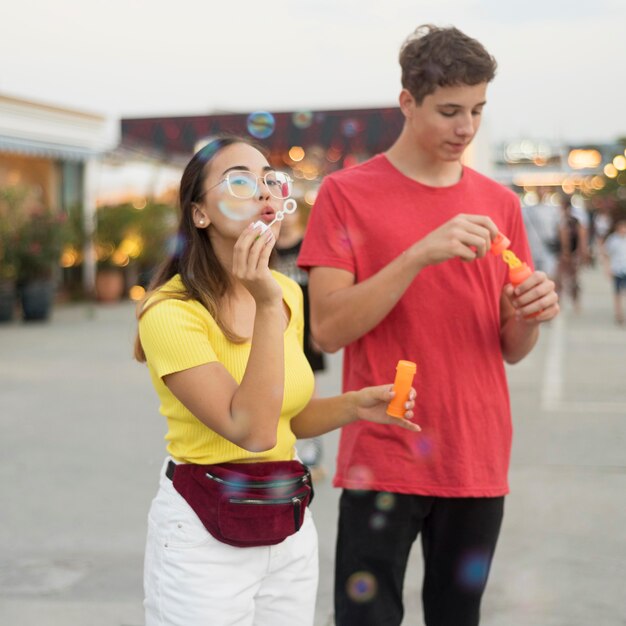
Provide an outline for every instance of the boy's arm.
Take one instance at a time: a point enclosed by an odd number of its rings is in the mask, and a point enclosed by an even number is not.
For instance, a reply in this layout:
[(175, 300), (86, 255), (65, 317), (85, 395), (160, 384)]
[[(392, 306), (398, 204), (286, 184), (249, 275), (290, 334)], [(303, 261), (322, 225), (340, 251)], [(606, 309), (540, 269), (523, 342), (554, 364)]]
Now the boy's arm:
[(311, 334), (324, 352), (332, 353), (349, 344), (368, 332), (384, 319), (400, 299), (412, 281), (422, 268), (411, 248), (395, 259), (376, 274), (362, 282), (356, 284), (354, 274), (345, 270), (328, 267), (311, 268), (308, 287), (311, 307)]
[(354, 274), (345, 270), (321, 266), (311, 269), (309, 281), (309, 292), (311, 307), (311, 334), (325, 352), (335, 352), (368, 332), (383, 320), (404, 294), (410, 284), (423, 268), (457, 257), (465, 261), (470, 261), (484, 257), (498, 232), (497, 228), (491, 219), (485, 216), (459, 214), (418, 241), (375, 274), (362, 282), (356, 283)]

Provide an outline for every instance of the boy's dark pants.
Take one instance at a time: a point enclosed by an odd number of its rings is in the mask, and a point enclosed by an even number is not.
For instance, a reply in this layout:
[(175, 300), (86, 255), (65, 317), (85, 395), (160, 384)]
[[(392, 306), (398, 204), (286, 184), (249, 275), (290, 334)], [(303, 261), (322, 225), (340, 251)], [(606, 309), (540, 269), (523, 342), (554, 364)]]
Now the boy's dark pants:
[(504, 498), (447, 498), (387, 493), (383, 492), (344, 490), (341, 496), (335, 572), (335, 617), (337, 626), (400, 626), (403, 616), (402, 589), (409, 552), (416, 537), (420, 532), (425, 565), (422, 598), (426, 626), (477, 626), (479, 622), (481, 597), (485, 587), (503, 516)]

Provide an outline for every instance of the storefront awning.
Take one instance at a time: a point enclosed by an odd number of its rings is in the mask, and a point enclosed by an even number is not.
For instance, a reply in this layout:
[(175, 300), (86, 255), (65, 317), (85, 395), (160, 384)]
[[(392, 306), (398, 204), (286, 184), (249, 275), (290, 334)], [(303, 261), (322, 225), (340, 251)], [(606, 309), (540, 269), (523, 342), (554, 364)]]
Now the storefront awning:
[(19, 138), (0, 136), (0, 153), (6, 153), (19, 154), (27, 156), (72, 161), (85, 161), (99, 153), (97, 151), (87, 148)]

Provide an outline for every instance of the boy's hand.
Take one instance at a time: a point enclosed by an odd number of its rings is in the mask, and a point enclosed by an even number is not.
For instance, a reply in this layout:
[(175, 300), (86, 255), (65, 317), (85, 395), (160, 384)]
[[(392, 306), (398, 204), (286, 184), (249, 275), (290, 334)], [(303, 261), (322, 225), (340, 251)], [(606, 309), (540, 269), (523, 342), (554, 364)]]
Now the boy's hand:
[(489, 252), (492, 242), (498, 234), (498, 229), (494, 222), (487, 216), (468, 214), (459, 214), (414, 244), (413, 248), (415, 253), (422, 259), (422, 266), (435, 265), (447, 260), (457, 257), (464, 261), (473, 261), (478, 258), (482, 258)]
[(515, 315), (516, 319), (532, 323), (539, 323), (551, 320), (559, 313), (558, 295), (555, 289), (555, 284), (544, 272), (536, 271), (531, 275), (523, 283), (515, 288), (511, 284), (505, 285), (504, 292), (516, 310)]

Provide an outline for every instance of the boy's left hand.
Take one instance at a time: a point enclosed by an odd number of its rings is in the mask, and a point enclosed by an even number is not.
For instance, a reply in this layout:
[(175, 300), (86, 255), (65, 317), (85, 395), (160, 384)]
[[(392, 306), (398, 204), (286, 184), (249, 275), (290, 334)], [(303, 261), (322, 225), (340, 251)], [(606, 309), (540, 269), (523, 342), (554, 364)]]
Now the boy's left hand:
[(416, 391), (412, 388), (409, 395), (409, 399), (406, 404), (406, 411), (403, 418), (398, 418), (391, 416), (386, 413), (387, 406), (396, 394), (393, 391), (393, 385), (382, 385), (363, 388), (358, 391), (354, 392), (356, 414), (359, 419), (382, 424), (390, 424), (402, 427), (412, 431), (417, 432), (421, 430), (419, 426), (409, 420), (414, 416), (413, 409), (415, 405)]
[(515, 318), (531, 323), (539, 323), (548, 321), (557, 316), (560, 310), (558, 302), (559, 298), (555, 288), (555, 284), (543, 271), (536, 271), (520, 285), (514, 288), (510, 283), (505, 286), (504, 292), (515, 309)]

